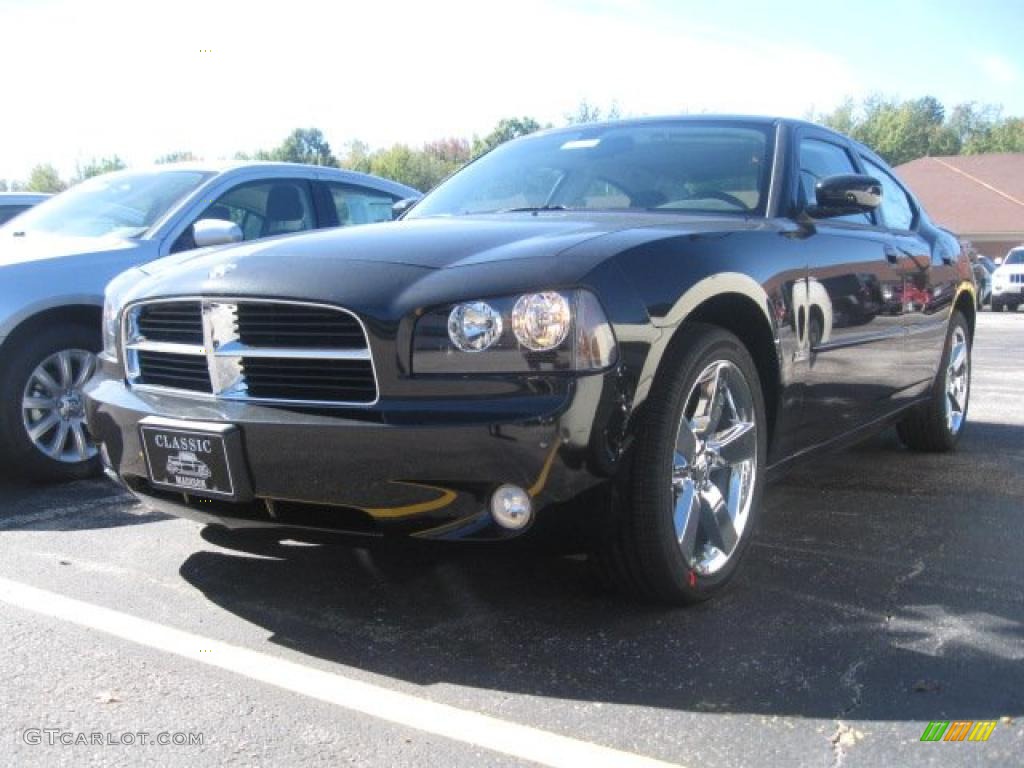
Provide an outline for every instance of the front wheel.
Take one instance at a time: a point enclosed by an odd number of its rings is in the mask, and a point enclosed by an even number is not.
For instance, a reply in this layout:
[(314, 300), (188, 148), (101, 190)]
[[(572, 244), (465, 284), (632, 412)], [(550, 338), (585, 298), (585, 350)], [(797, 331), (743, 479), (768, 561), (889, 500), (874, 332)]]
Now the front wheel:
[(95, 370), (98, 333), (85, 326), (75, 325), (63, 327), (54, 326), (8, 341), (11, 346), (0, 372), (0, 458), (7, 473), (44, 481), (61, 481), (79, 479), (98, 473), (100, 466), (97, 447), (89, 435), (85, 422), (83, 387)]
[(910, 411), (897, 426), (898, 434), (905, 445), (914, 450), (930, 452), (948, 452), (955, 448), (965, 425), (969, 405), (971, 361), (971, 335), (966, 319), (960, 311), (955, 311), (952, 316), (940, 365), (929, 400)]
[(629, 476), (617, 498), (608, 539), (597, 560), (615, 583), (646, 599), (675, 604), (698, 602), (714, 596), (729, 583), (750, 541), (760, 507), (767, 441), (764, 399), (757, 370), (746, 348), (735, 335), (713, 326), (691, 324), (678, 333), (659, 371), (637, 433)]

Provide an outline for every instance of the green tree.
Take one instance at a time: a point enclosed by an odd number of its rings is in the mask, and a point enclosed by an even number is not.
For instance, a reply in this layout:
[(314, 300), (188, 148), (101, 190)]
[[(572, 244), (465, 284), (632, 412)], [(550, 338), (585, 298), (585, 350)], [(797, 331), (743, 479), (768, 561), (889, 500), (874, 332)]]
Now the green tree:
[(483, 138), (474, 137), (472, 155), (475, 157), (484, 154), (497, 146), (508, 141), (537, 131), (541, 129), (541, 125), (533, 118), (524, 116), (519, 118), (502, 118), (491, 132)]
[(449, 137), (429, 142), (417, 149), (404, 144), (396, 144), (389, 148), (373, 150), (364, 142), (357, 140), (347, 143), (341, 165), (348, 169), (376, 175), (403, 183), (424, 191), (430, 189), (473, 158), (469, 140), (455, 137)]
[(443, 177), (424, 151), (417, 151), (404, 144), (396, 144), (390, 148), (374, 152), (369, 158), (369, 173), (391, 179), (424, 191), (433, 187)]
[(125, 163), (116, 155), (105, 158), (93, 158), (84, 164), (76, 163), (76, 172), (71, 183), (75, 184), (85, 180), (105, 173), (122, 170), (126, 167)]
[(1024, 118), (1015, 117), (1001, 119), (989, 125), (986, 130), (975, 135), (967, 143), (963, 151), (967, 154), (974, 154), (990, 152), (1008, 152), (1017, 153), (1024, 152)]
[(284, 162), (301, 163), (326, 166), (338, 166), (338, 161), (332, 152), (329, 144), (320, 129), (312, 128), (297, 128), (286, 138), (280, 146), (270, 152), (271, 159)]
[(370, 173), (371, 157), (371, 147), (365, 142), (357, 139), (349, 142), (345, 145), (345, 153), (341, 161), (340, 166), (348, 169), (365, 173)]
[(615, 120), (623, 116), (617, 102), (613, 101), (611, 105), (605, 110), (591, 103), (585, 99), (579, 102), (574, 112), (565, 115), (565, 120), (568, 125), (591, 123), (606, 120)]
[(57, 193), (66, 189), (67, 185), (60, 177), (58, 172), (54, 166), (50, 164), (38, 164), (31, 171), (27, 182), (24, 188), (28, 191), (47, 193)]
[(855, 113), (855, 104), (852, 98), (847, 98), (844, 102), (837, 107), (833, 112), (818, 117), (812, 114), (811, 118), (834, 130), (847, 135), (852, 135), (856, 126)]
[(155, 161), (156, 164), (168, 164), (182, 162), (189, 162), (199, 160), (191, 151), (175, 151), (160, 156)]
[(945, 108), (936, 98), (929, 96), (902, 102), (873, 94), (858, 104), (848, 98), (832, 112), (816, 118), (818, 122), (855, 138), (873, 149), (890, 163), (896, 165), (927, 155), (946, 155), (960, 153), (963, 140), (951, 120), (947, 120)]

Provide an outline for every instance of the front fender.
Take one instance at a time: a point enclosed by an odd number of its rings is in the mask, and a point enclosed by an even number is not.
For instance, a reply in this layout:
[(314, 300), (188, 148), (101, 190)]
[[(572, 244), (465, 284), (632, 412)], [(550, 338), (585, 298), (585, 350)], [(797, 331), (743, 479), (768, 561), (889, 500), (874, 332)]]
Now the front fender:
[(652, 338), (650, 348), (637, 387), (635, 404), (639, 405), (648, 395), (658, 369), (678, 328), (702, 305), (715, 297), (727, 295), (737, 295), (747, 298), (757, 306), (771, 331), (778, 365), (782, 370), (782, 359), (778, 323), (770, 309), (769, 296), (762, 286), (750, 276), (736, 272), (724, 272), (705, 277), (686, 290), (664, 315), (650, 318), (652, 325), (661, 331)]

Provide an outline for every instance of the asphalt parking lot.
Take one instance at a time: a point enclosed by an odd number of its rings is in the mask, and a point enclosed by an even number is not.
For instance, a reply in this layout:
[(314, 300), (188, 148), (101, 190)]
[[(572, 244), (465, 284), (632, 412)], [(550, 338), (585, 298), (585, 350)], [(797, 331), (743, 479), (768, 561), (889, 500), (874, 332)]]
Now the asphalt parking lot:
[[(1, 741), (6, 764), (478, 766), (519, 764), (533, 755), (558, 765), (641, 764), (636, 755), (685, 766), (1020, 765), (1024, 748), (1024, 387), (1024, 314), (984, 313), (979, 320), (969, 426), (956, 455), (911, 455), (888, 434), (854, 450), (818, 457), (769, 487), (767, 515), (734, 589), (713, 604), (674, 612), (633, 605), (596, 591), (585, 562), (511, 550), (469, 550), (381, 562), (357, 550), (226, 539), (189, 522), (148, 514), (104, 480), (46, 489), (0, 480)], [(930, 720), (1000, 720), (987, 743), (920, 743)], [(202, 733), (203, 746), (126, 744), (125, 734)], [(104, 744), (31, 743), (35, 729), (103, 735)]]

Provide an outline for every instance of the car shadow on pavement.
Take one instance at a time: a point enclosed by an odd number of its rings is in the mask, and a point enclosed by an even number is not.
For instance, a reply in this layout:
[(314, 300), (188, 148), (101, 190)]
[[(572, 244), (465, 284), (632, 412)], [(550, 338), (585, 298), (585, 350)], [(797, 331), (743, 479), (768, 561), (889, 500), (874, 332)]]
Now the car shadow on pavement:
[(125, 491), (105, 477), (55, 485), (45, 485), (15, 479), (0, 475), (0, 532), (8, 530), (62, 531), (99, 529), (141, 524), (167, 519), (168, 516), (145, 509)]
[(319, 658), (418, 685), (450, 684), (488, 691), (704, 712), (738, 712), (866, 720), (980, 719), (1024, 715), (1024, 570), (1020, 566), (1024, 540), (1024, 481), (1019, 470), (1024, 428), (973, 422), (956, 456), (909, 454), (890, 434), (852, 451), (828, 455), (793, 471), (768, 489), (766, 516), (733, 589), (711, 603), (679, 610), (640, 605), (598, 590), (585, 559), (547, 556), (523, 547), (415, 548), (380, 552), (290, 543), (205, 528), (206, 548), (185, 560), (180, 574), (215, 604), (271, 632), (271, 642)]

